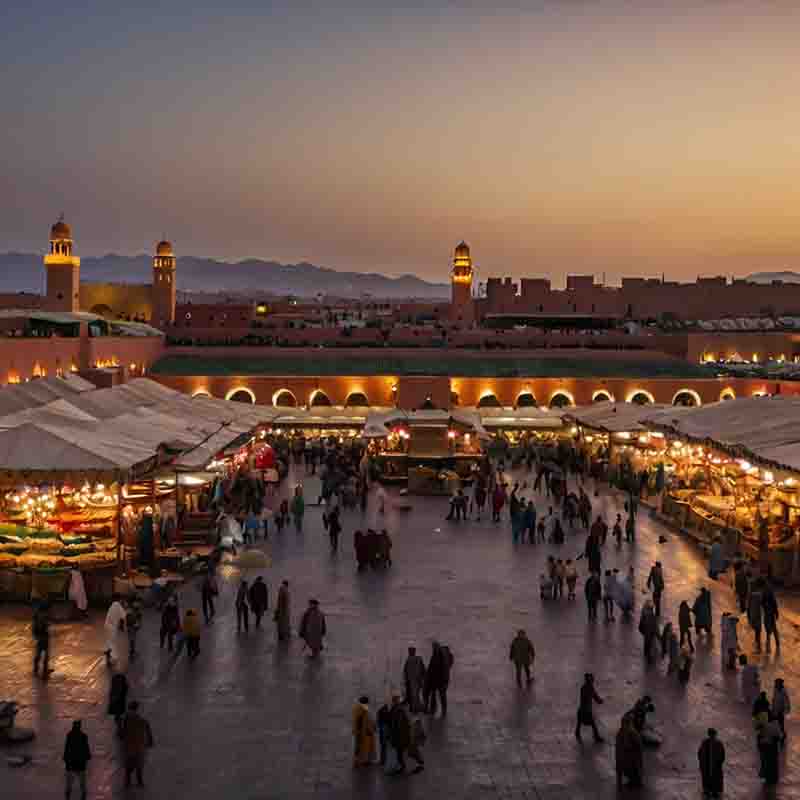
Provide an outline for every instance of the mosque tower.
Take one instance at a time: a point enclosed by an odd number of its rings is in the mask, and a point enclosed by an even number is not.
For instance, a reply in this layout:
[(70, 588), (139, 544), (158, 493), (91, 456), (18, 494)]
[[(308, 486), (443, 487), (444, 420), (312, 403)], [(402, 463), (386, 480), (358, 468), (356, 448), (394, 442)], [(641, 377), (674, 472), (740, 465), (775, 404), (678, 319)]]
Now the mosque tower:
[(152, 325), (160, 329), (167, 325), (174, 323), (176, 299), (176, 259), (172, 245), (169, 241), (163, 240), (156, 245), (156, 252), (153, 258)]
[(79, 308), (80, 268), (80, 258), (73, 256), (72, 250), (73, 246), (71, 227), (64, 222), (62, 214), (50, 230), (50, 251), (44, 258), (47, 279), (46, 298), (48, 310), (56, 311), (77, 312)]
[(475, 314), (474, 301), (472, 295), (473, 265), (469, 247), (466, 242), (462, 241), (455, 248), (451, 273), (451, 312), (450, 317), (452, 322), (459, 322), (470, 325), (474, 322)]

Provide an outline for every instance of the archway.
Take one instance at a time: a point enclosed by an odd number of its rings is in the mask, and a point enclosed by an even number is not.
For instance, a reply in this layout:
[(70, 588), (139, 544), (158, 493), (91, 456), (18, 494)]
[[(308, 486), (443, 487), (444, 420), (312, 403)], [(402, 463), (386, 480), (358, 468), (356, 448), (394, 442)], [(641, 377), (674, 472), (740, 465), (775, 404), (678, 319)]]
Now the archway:
[(273, 394), (272, 401), (272, 405), (280, 407), (297, 407), (297, 400), (294, 394), (289, 389), (280, 389)]
[(523, 392), (517, 397), (516, 404), (516, 408), (529, 408), (538, 406), (535, 396), (531, 392)]
[(453, 408), (459, 406), (460, 400), (459, 393), (455, 391), (451, 391), (450, 396), (450, 403)]
[(478, 408), (497, 408), (501, 407), (500, 402), (494, 393), (487, 393), (480, 398), (477, 405)]
[(431, 397), (427, 396), (420, 407), (421, 410), (435, 410), (437, 407), (433, 402)]
[(675, 394), (671, 403), (676, 406), (693, 407), (702, 405), (702, 401), (699, 395), (696, 391), (689, 389), (682, 389)]
[(551, 397), (549, 405), (550, 408), (566, 408), (574, 405), (574, 401), (571, 395), (564, 391), (557, 391)]
[(331, 406), (331, 402), (326, 393), (318, 389), (311, 393), (309, 405), (312, 407), (327, 407)]
[(209, 398), (211, 397), (210, 393), (204, 390), (198, 390), (192, 394), (192, 398)]
[(237, 387), (229, 392), (226, 396), (226, 400), (237, 402), (253, 404), (255, 403), (255, 394), (249, 389), (245, 387)]
[(347, 397), (345, 403), (345, 407), (369, 407), (369, 402), (367, 396), (362, 392), (356, 391), (350, 393)]
[(606, 390), (601, 389), (594, 392), (592, 396), (592, 403), (613, 402), (613, 396)]
[(646, 391), (647, 390), (635, 390), (628, 398), (627, 402), (638, 405), (646, 405), (654, 403), (653, 395)]
[(720, 401), (734, 400), (736, 397), (735, 391), (729, 387), (722, 390), (719, 397)]

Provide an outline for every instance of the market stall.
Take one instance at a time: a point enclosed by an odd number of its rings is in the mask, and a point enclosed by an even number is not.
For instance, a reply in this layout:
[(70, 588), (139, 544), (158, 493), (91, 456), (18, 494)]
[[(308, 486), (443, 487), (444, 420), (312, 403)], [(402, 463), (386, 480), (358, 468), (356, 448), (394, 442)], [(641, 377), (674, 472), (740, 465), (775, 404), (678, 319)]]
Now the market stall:
[(798, 579), (800, 570), (800, 398), (778, 396), (769, 398), (749, 398), (687, 409), (671, 409), (653, 415), (645, 423), (669, 439), (669, 452), (676, 466), (666, 485), (663, 510), (681, 526), (706, 542), (720, 540), (729, 554), (739, 551), (759, 561), (777, 577)]

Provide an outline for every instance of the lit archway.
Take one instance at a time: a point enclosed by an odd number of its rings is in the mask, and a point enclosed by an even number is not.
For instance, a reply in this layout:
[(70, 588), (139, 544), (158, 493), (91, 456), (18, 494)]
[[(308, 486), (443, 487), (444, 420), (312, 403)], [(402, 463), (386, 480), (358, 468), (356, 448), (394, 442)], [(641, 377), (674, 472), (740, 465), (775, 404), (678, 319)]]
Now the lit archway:
[(249, 389), (245, 387), (238, 387), (228, 392), (226, 396), (226, 400), (237, 402), (253, 404), (255, 403), (255, 394)]
[(476, 407), (481, 408), (497, 408), (501, 407), (500, 402), (494, 393), (488, 393), (481, 396)]
[(768, 396), (768, 395), (767, 391), (762, 389), (763, 390), (759, 390), (753, 391), (751, 396), (755, 398), (760, 397), (764, 397)]
[(297, 400), (294, 394), (289, 389), (280, 389), (273, 394), (272, 401), (272, 406), (285, 407), (297, 407)]
[(311, 393), (309, 404), (312, 407), (327, 407), (331, 406), (331, 401), (324, 391), (317, 389)]
[(654, 396), (649, 392), (642, 389), (638, 389), (630, 393), (626, 401), (627, 402), (638, 405), (645, 405), (654, 403)]
[(106, 304), (97, 304), (91, 308), (91, 313), (98, 315), (107, 319), (112, 319), (114, 315), (113, 314), (113, 310)]
[(209, 392), (205, 390), (198, 390), (192, 394), (192, 398), (210, 398), (211, 396)]
[(451, 391), (450, 396), (450, 403), (452, 407), (457, 407), (460, 403), (460, 398), (459, 393), (455, 391)]
[(592, 396), (592, 403), (610, 402), (614, 402), (614, 398), (609, 391), (601, 389), (594, 392)]
[(678, 406), (693, 407), (702, 405), (702, 401), (699, 395), (696, 391), (689, 389), (681, 389), (674, 396), (672, 402), (673, 405)]
[(734, 400), (736, 397), (735, 391), (729, 387), (722, 390), (719, 397), (720, 401)]
[(369, 407), (370, 403), (366, 395), (362, 392), (358, 391), (354, 391), (348, 395), (345, 401), (345, 407)]
[(437, 407), (432, 400), (431, 396), (427, 396), (420, 407), (421, 410), (433, 410), (437, 409)]
[(551, 396), (549, 406), (551, 408), (566, 408), (574, 405), (574, 400), (571, 394), (562, 390), (557, 391)]
[(517, 398), (516, 403), (516, 408), (526, 408), (535, 407), (538, 405), (535, 397), (531, 392), (521, 392)]

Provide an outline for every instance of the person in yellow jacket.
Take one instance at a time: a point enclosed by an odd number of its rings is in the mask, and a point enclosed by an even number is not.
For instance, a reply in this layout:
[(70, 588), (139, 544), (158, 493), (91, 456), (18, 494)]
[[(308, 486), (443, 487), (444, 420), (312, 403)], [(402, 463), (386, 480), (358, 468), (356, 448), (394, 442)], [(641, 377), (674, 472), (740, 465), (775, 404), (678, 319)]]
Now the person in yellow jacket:
[(369, 711), (369, 697), (361, 696), (353, 708), (352, 715), (354, 746), (354, 767), (366, 766), (373, 762), (374, 758), (376, 738), (375, 722)]

